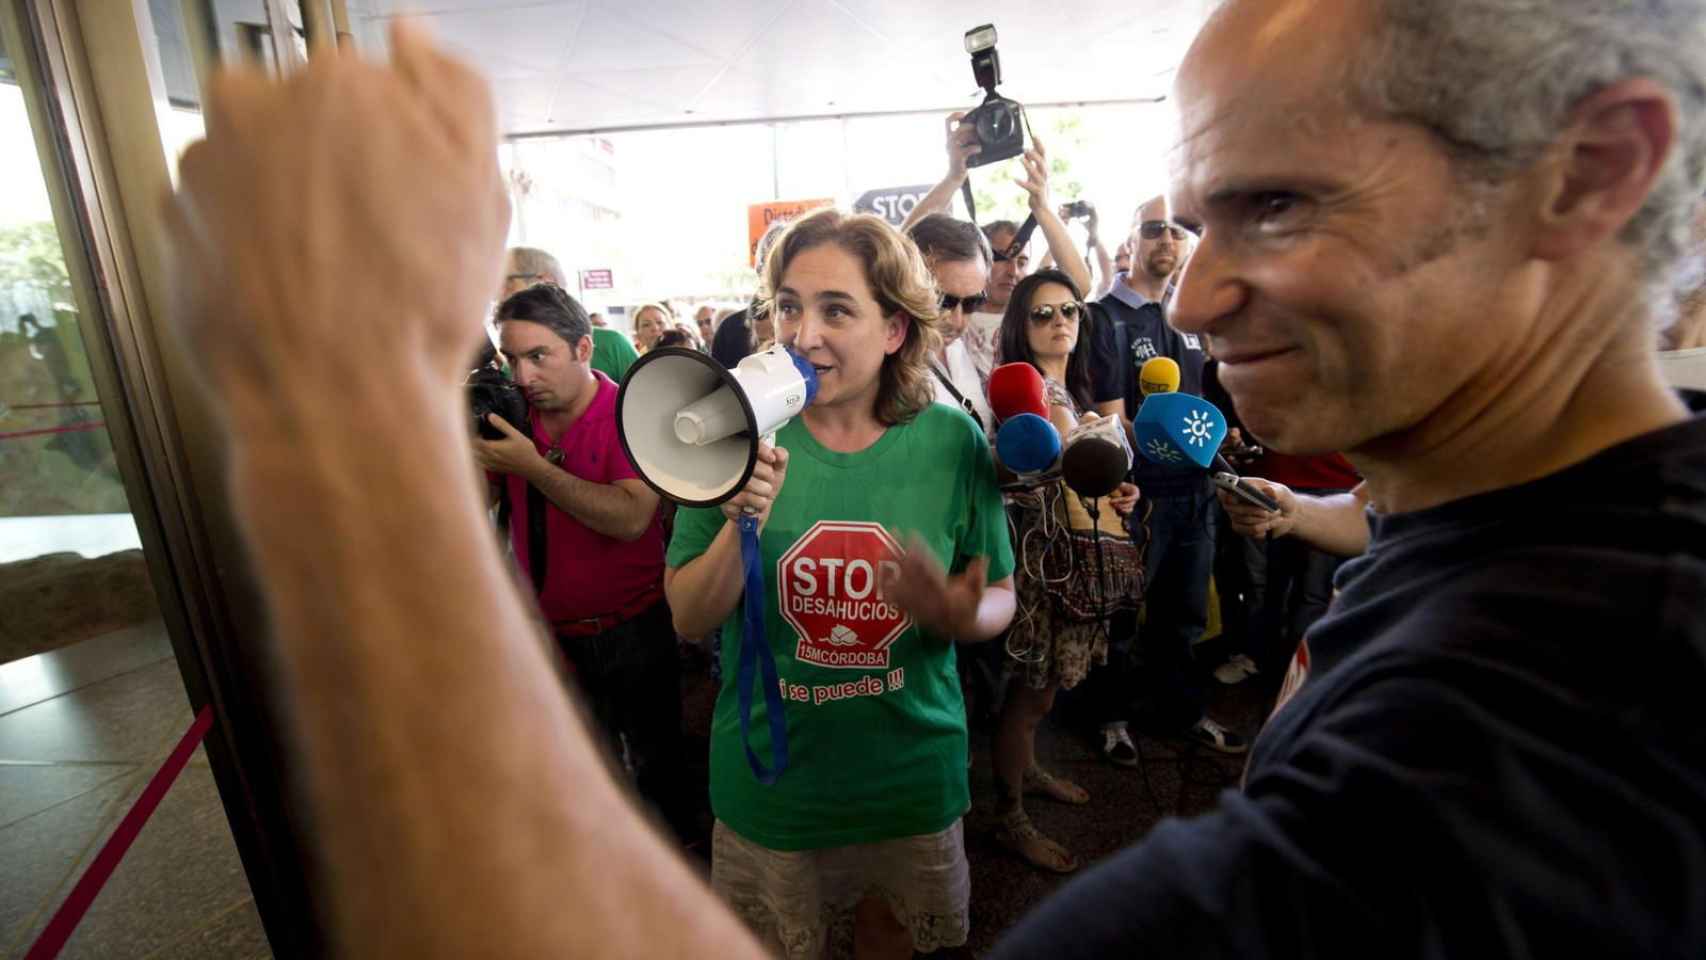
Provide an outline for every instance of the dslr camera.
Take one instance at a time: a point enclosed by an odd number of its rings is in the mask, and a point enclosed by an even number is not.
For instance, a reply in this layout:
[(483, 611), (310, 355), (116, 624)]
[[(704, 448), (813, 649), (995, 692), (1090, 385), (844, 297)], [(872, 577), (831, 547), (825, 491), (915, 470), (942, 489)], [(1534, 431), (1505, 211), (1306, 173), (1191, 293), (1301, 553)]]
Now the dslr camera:
[(487, 421), (487, 414), (496, 413), (525, 436), (530, 434), (529, 405), (524, 391), (500, 370), (491, 366), (482, 366), (470, 372), (464, 383), (476, 433), (481, 439), (500, 440), (505, 435)]
[(986, 95), (982, 104), (967, 114), (962, 123), (974, 127), (981, 152), (967, 159), (968, 166), (981, 166), (1019, 156), (1024, 150), (1024, 113), (1022, 105), (997, 93), (996, 86), (1001, 82), (1000, 61), (996, 49), (997, 33), (993, 24), (973, 28), (965, 34), (965, 48), (970, 55), (975, 79)]

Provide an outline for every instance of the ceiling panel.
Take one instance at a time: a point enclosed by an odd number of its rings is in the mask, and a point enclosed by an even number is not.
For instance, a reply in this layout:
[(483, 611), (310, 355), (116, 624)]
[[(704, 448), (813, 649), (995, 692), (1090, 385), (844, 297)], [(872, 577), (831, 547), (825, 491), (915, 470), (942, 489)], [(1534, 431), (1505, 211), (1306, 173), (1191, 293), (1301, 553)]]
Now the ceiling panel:
[(1166, 93), (1172, 72), (1213, 0), (1151, 0), (1142, 4), (1096, 0), (1074, 4), (1070, 18), (1050, 3), (975, 0), (604, 0), (352, 0), (351, 9), (369, 38), (408, 6), (423, 12), (438, 35), (494, 79), (507, 133), (585, 130), (716, 120), (777, 118), (831, 113), (914, 110), (973, 105), (979, 96), (961, 40), (965, 29), (992, 21), (999, 31), (1005, 94), (1025, 102), (1147, 98)]

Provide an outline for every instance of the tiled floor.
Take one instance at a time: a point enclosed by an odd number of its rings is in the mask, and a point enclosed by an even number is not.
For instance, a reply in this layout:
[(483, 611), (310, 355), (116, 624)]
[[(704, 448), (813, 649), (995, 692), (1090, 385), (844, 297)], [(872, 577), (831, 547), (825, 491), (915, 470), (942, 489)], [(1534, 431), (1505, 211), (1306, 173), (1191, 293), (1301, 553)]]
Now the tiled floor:
[[(109, 634), (68, 648), (0, 666), (0, 959), (22, 957), (94, 854), (189, 725), (191, 714), (171, 648), (159, 623)], [(248, 958), (271, 957), (204, 753), (198, 749), (61, 954), (67, 958)]]

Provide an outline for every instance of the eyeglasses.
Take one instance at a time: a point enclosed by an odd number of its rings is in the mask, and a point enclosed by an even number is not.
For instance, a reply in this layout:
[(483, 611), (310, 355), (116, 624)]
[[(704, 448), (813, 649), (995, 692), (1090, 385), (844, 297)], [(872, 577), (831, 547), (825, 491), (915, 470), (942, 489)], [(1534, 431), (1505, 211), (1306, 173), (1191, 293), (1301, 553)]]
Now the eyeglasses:
[(963, 297), (943, 293), (940, 302), (941, 309), (944, 313), (951, 312), (957, 307), (963, 307), (965, 314), (972, 314), (981, 309), (987, 303), (987, 295), (980, 294)]
[(537, 273), (513, 273), (506, 276), (506, 282), (513, 282), (518, 280), (527, 281), (532, 281), (540, 279), (545, 275)]
[(1200, 229), (1172, 222), (1159, 220), (1143, 221), (1140, 226), (1140, 236), (1146, 240), (1155, 240), (1160, 238), (1164, 231), (1170, 233), (1173, 239), (1181, 242), (1198, 234)]
[(1032, 323), (1038, 325), (1042, 325), (1050, 323), (1054, 320), (1058, 309), (1059, 315), (1070, 321), (1078, 321), (1085, 308), (1082, 304), (1075, 302), (1067, 302), (1058, 305), (1046, 304), (1035, 307), (1031, 310), (1029, 316)]

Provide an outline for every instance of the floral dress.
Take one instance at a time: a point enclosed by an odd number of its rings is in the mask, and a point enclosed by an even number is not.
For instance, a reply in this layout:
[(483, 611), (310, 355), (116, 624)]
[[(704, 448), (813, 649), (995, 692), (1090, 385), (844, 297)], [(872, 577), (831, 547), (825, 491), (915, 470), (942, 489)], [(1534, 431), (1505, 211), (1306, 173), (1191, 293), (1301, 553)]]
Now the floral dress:
[[(1084, 679), (1093, 665), (1106, 665), (1108, 656), (1108, 636), (1102, 622), (1076, 623), (1061, 616), (1054, 595), (1073, 569), (1065, 498), (1073, 495), (1059, 478), (1009, 492), (1008, 514), (1014, 545), (1017, 610), (1006, 640), (1007, 655), (1015, 670), (1032, 689), (1044, 689), (1057, 682), (1061, 689), (1071, 689)], [(1063, 406), (1079, 417), (1084, 412), (1061, 383), (1045, 377), (1045, 395), (1050, 406)]]

